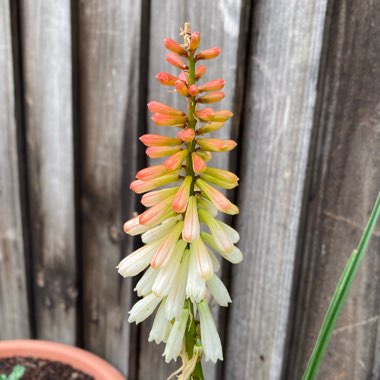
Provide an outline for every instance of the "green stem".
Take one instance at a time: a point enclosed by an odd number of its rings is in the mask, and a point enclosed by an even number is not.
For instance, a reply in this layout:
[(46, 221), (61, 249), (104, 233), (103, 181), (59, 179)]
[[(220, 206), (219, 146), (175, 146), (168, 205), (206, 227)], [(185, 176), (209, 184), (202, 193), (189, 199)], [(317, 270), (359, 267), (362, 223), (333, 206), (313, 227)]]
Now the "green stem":
[[(185, 341), (186, 349), (189, 359), (193, 356), (194, 346), (199, 340), (196, 323), (193, 311), (192, 303), (188, 300), (188, 305), (190, 312), (189, 324), (186, 330), (185, 337)], [(195, 150), (195, 140), (186, 144), (186, 147), (189, 152), (186, 162), (186, 174), (192, 177), (193, 179), (190, 190), (190, 195), (194, 195), (195, 178), (195, 174), (193, 170), (192, 159), (191, 155)], [(189, 96), (188, 99), (188, 128), (195, 130), (195, 128), (197, 121), (195, 117), (196, 103), (196, 98)], [(194, 53), (189, 53), (188, 57), (189, 65), (189, 86), (195, 83), (195, 64)], [(197, 380), (204, 380), (204, 378), (201, 361), (199, 359), (192, 375), (192, 379)]]
[(352, 253), (346, 265), (330, 304), (313, 351), (302, 379), (305, 380), (313, 380), (317, 373), (331, 337), (334, 328), (347, 296), (360, 265), (380, 214), (380, 193), (379, 193), (367, 225), (364, 231), (357, 248)]

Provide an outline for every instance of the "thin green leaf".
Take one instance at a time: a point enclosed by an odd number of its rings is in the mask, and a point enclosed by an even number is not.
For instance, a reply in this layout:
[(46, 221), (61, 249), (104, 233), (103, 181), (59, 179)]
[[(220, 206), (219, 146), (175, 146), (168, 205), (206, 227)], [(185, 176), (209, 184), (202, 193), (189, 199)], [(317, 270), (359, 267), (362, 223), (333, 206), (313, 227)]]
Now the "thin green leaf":
[(356, 250), (353, 251), (345, 267), (328, 309), (315, 346), (302, 379), (305, 380), (314, 380), (328, 345), (337, 320), (357, 272), (380, 214), (380, 193), (379, 193), (367, 225), (360, 240), (359, 244)]
[(23, 376), (25, 372), (25, 367), (24, 367), (20, 365), (16, 365), (13, 369), (11, 374), (7, 377), (7, 380), (20, 380)]

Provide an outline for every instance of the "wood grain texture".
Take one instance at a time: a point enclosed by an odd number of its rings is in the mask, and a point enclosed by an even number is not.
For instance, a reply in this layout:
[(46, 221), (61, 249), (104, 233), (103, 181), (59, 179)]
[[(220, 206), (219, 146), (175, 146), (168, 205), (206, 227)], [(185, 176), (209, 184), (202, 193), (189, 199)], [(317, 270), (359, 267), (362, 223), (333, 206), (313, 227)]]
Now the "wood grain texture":
[[(181, 42), (179, 35), (179, 27), (190, 21), (193, 30), (201, 33), (201, 49), (217, 46), (223, 50), (221, 56), (214, 60), (202, 62), (207, 66), (207, 72), (202, 82), (218, 78), (224, 78), (226, 83), (224, 90), (226, 97), (222, 102), (211, 106), (215, 109), (234, 109), (233, 102), (236, 89), (237, 61), (237, 53), (239, 37), (239, 30), (241, 1), (209, 1), (203, 0), (196, 3), (190, 1), (160, 0), (152, 0), (151, 7), (150, 38), (148, 94), (148, 101), (155, 100), (186, 110), (187, 105), (185, 99), (175, 93), (167, 91), (171, 88), (162, 86), (158, 83), (154, 76), (162, 70), (178, 76), (179, 70), (175, 68), (165, 61), (167, 52), (163, 44), (163, 40), (166, 36)], [(180, 366), (179, 362), (167, 365), (161, 356), (164, 349), (164, 344), (158, 346), (154, 343), (147, 343), (152, 322), (152, 318), (142, 324), (140, 363), (139, 368), (139, 379), (144, 380), (165, 378)], [(230, 155), (225, 153), (214, 154), (214, 159), (209, 163), (216, 167), (228, 168)], [(210, 380), (218, 378), (217, 366), (210, 362), (204, 364), (205, 377)], [(149, 132), (175, 136), (176, 131), (171, 128), (157, 127), (150, 120)], [(213, 137), (226, 138), (231, 138), (231, 121), (224, 128), (215, 133)], [(219, 306), (213, 305), (214, 318), (218, 321), (219, 317)], [(220, 334), (224, 335), (223, 326), (219, 326)]]
[(0, 129), (0, 230), (0, 339), (28, 338), (30, 334), (29, 318), (27, 298), (26, 279), (20, 196), (19, 168), (17, 142), (17, 133), (15, 113), (13, 62), (12, 51), (9, 1), (1, 0), (0, 5)]
[(54, 340), (72, 344), (76, 342), (76, 298), (77, 294), (76, 277), (74, 206), (73, 147), (72, 118), (71, 49), (70, 1), (66, 0), (47, 2), (41, 0), (32, 2), (25, 1), (21, 2), (21, 24), (23, 53), (24, 102), (27, 139), (27, 162), (29, 183), (30, 219), (30, 234), (35, 261), (36, 301), (36, 326), (38, 338)]
[(326, 7), (326, 0), (309, 1), (260, 1), (256, 3), (254, 9), (252, 34), (249, 38), (251, 45), (251, 50), (248, 64), (247, 89), (242, 130), (241, 167), (238, 200), (241, 211), (235, 222), (241, 236), (240, 248), (245, 256), (243, 263), (232, 270), (232, 304), (229, 317), (225, 373), (225, 379), (279, 379), (282, 371), (291, 295), (291, 289), (297, 243), (299, 236), (299, 225), (314, 111), (316, 99), (316, 91)]
[(80, 87), (81, 151), (81, 204), (82, 220), (81, 233), (84, 271), (84, 336), (85, 348), (98, 354), (105, 358), (126, 374), (128, 373), (128, 356), (130, 355), (128, 313), (131, 306), (131, 296), (130, 281), (121, 278), (115, 268), (121, 258), (133, 250), (132, 239), (128, 239), (122, 231), (122, 224), (134, 211), (134, 197), (128, 187), (136, 171), (137, 151), (140, 25), (141, 2), (112, 1), (106, 2), (100, 1), (81, 1), (79, 12)]
[[(380, 187), (380, 26), (380, 4), (376, 2), (364, 2), (356, 0), (336, 1), (332, 10), (330, 34), (327, 42), (327, 56), (323, 87), (321, 93), (321, 111), (316, 123), (319, 132), (311, 190), (308, 206), (308, 214), (302, 258), (301, 276), (297, 285), (296, 308), (289, 365), (287, 378), (300, 378), (312, 349), (332, 295), (348, 257), (357, 245)], [(317, 379), (378, 379), (380, 375), (379, 353), (380, 305), (379, 291), (380, 281), (380, 228), (377, 227), (336, 327), (332, 339), (318, 375)]]

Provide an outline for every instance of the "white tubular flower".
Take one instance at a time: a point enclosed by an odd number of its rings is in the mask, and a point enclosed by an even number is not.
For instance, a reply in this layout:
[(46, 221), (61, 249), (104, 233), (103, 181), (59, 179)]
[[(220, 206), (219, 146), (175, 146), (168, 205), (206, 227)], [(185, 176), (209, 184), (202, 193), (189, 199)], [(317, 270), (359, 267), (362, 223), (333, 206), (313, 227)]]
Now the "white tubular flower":
[(175, 322), (171, 329), (166, 345), (164, 353), (165, 360), (168, 364), (173, 359), (176, 361), (181, 352), (187, 321), (189, 316), (189, 312), (188, 308), (184, 308), (179, 319), (175, 321)]
[(135, 304), (129, 313), (130, 315), (128, 321), (129, 323), (136, 322), (136, 324), (141, 322), (150, 316), (153, 312), (162, 299), (161, 297), (158, 297), (151, 293), (146, 296)]
[(213, 269), (212, 262), (208, 253), (207, 248), (200, 237), (190, 244), (190, 250), (192, 250), (195, 256), (197, 264), (198, 272), (201, 278), (207, 279), (211, 277), (213, 273)]
[(226, 253), (232, 252), (233, 248), (233, 243), (228, 235), (225, 231), (220, 222), (209, 214), (206, 210), (199, 210), (199, 215), (202, 221), (208, 226), (216, 244), (219, 249), (220, 250)]
[(189, 264), (189, 271), (187, 280), (186, 291), (186, 296), (190, 298), (194, 302), (199, 302), (205, 297), (206, 291), (206, 281), (198, 275), (197, 264), (195, 256), (192, 249), (189, 253), (190, 257)]
[(156, 278), (158, 274), (158, 271), (157, 271), (152, 268), (148, 268), (147, 270), (138, 282), (134, 290), (137, 291), (138, 296), (140, 297), (145, 296), (152, 292), (152, 287)]
[(142, 234), (141, 238), (143, 242), (143, 243), (148, 244), (152, 243), (166, 236), (173, 228), (177, 222), (178, 221), (177, 217), (173, 217), (159, 225), (148, 230)]
[(214, 274), (211, 278), (212, 279), (207, 280), (207, 286), (211, 294), (217, 303), (221, 306), (227, 307), (228, 303), (232, 303), (229, 293), (227, 289), (219, 277)]
[(154, 341), (158, 344), (162, 342), (166, 342), (168, 338), (172, 325), (170, 320), (165, 317), (165, 308), (166, 300), (164, 299), (161, 303), (156, 313), (152, 327), (149, 335), (148, 342)]
[(149, 264), (161, 243), (160, 239), (157, 242), (143, 246), (129, 255), (120, 262), (117, 267), (119, 273), (124, 277), (134, 276), (138, 274), (144, 270)]
[(219, 223), (232, 242), (232, 243), (236, 244), (240, 240), (240, 236), (238, 232), (233, 228), (227, 224), (221, 221), (219, 221)]
[(200, 318), (201, 335), (201, 339), (203, 348), (203, 352), (205, 356), (206, 361), (212, 360), (215, 364), (217, 360), (223, 360), (223, 356), (221, 342), (212, 316), (207, 302), (204, 300), (197, 304)]
[(184, 240), (179, 240), (168, 262), (164, 268), (160, 269), (157, 277), (153, 285), (152, 290), (155, 295), (163, 297), (168, 295), (170, 291), (177, 276), (177, 274), (182, 257), (182, 256), (187, 244)]
[(190, 196), (185, 216), (183, 229), (182, 232), (182, 238), (187, 242), (192, 242), (199, 237), (200, 233), (200, 226), (197, 209), (197, 201), (195, 196)]
[(237, 264), (241, 262), (243, 258), (243, 257), (242, 253), (238, 247), (234, 246), (232, 252), (230, 253), (226, 253), (220, 250), (219, 249), (216, 244), (213, 237), (209, 234), (204, 232), (201, 233), (201, 238), (206, 244), (217, 252), (224, 258), (233, 264)]
[(213, 271), (216, 272), (218, 272), (220, 269), (220, 264), (218, 260), (214, 254), (211, 250), (208, 250), (208, 253), (210, 257), (213, 267)]
[(170, 320), (174, 318), (179, 319), (185, 302), (186, 292), (186, 284), (188, 275), (189, 265), (189, 255), (187, 249), (183, 255), (179, 270), (174, 282), (172, 288), (167, 297), (165, 309), (166, 318)]

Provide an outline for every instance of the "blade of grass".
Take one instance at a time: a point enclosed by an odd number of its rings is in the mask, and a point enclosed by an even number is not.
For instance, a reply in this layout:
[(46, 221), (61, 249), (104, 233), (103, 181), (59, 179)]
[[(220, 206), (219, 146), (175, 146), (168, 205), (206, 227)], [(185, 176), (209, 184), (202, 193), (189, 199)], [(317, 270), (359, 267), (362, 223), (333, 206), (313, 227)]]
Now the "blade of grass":
[(305, 380), (314, 380), (328, 345), (337, 320), (357, 272), (380, 214), (380, 193), (379, 193), (366, 227), (361, 238), (357, 248), (352, 253), (345, 267), (342, 275), (335, 291), (328, 309), (313, 351), (302, 379)]

